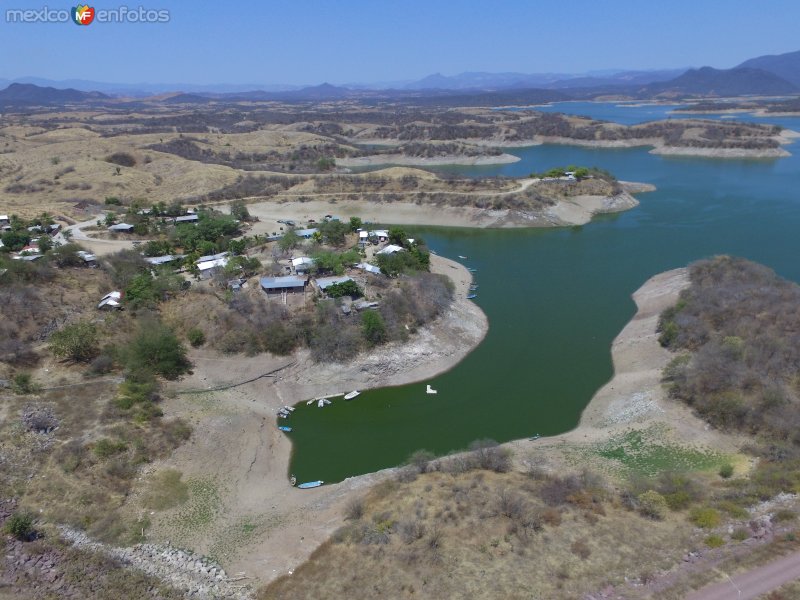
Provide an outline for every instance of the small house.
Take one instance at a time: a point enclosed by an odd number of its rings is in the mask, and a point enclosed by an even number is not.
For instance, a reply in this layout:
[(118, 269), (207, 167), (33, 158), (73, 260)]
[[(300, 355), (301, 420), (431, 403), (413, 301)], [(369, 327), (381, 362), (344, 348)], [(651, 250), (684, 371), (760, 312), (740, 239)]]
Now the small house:
[(291, 276), (279, 276), (277, 277), (261, 277), (260, 284), (263, 291), (268, 295), (276, 295), (286, 293), (297, 293), (304, 292), (309, 280), (305, 277)]
[(134, 229), (134, 225), (125, 223), (119, 223), (121, 224), (116, 224), (109, 227), (109, 231), (120, 233), (131, 233)]
[(291, 260), (292, 267), (297, 274), (306, 273), (313, 268), (315, 262), (313, 258), (302, 256), (304, 257), (298, 257)]
[(382, 249), (377, 252), (376, 251), (376, 255), (388, 255), (396, 253), (405, 250), (402, 246), (395, 245), (393, 244), (389, 244)]
[(305, 239), (309, 239), (319, 230), (316, 228), (310, 228), (306, 229), (301, 229), (295, 230), (295, 234)]
[(103, 310), (118, 310), (122, 309), (121, 298), (121, 293), (118, 291), (112, 291), (104, 296), (98, 304), (96, 308)]
[(344, 283), (348, 281), (353, 281), (351, 277), (347, 276), (333, 276), (329, 277), (316, 278), (315, 282), (318, 288), (324, 293), (326, 289), (333, 285), (338, 284)]
[(201, 279), (208, 279), (212, 277), (214, 273), (223, 268), (227, 265), (229, 260), (227, 256), (215, 259), (204, 261), (198, 261), (196, 264)]
[(213, 261), (228, 257), (231, 254), (228, 252), (223, 252), (218, 254), (202, 256), (196, 260), (196, 264), (201, 264), (199, 263)]
[(366, 246), (369, 242), (369, 232), (363, 229), (358, 231), (358, 235), (359, 239), (358, 243), (362, 246)]
[(10, 220), (8, 215), (0, 215), (0, 226), (8, 225), (10, 222)]
[(174, 221), (175, 225), (184, 224), (184, 223), (195, 224), (199, 221), (199, 216), (196, 214), (190, 214), (188, 215), (180, 216), (175, 218)]
[(359, 263), (355, 267), (362, 270), (376, 275), (380, 275), (381, 271), (379, 267), (366, 263)]
[(80, 250), (75, 253), (83, 260), (85, 266), (92, 268), (96, 268), (97, 266), (96, 256), (90, 253), (83, 250)]
[(152, 265), (157, 266), (170, 263), (178, 260), (183, 257), (180, 255), (162, 255), (164, 256), (149, 257), (145, 257), (145, 261)]

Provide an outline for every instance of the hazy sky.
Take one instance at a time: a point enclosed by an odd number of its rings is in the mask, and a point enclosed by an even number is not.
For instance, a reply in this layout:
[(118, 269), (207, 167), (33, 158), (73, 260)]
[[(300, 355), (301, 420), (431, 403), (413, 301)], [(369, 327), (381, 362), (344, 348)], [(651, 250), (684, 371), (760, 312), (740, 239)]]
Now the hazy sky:
[[(92, 24), (84, 28), (70, 23), (44, 24), (7, 24), (5, 11), (10, 8), (71, 8), (58, 0), (2, 0), (0, 22), (1, 78), (33, 76), (55, 79), (79, 78), (114, 82), (257, 83), (311, 84), (385, 81), (415, 79), (436, 72), (454, 74), (465, 71), (577, 72), (613, 68), (637, 69), (710, 65), (723, 69), (753, 56), (799, 50), (800, 1), (796, 0), (670, 0), (662, 3), (637, 0), (574, 0), (570, 2), (543, 0), (393, 0), (241, 0), (230, 2), (202, 2), (195, 0), (136, 0), (126, 6), (170, 10), (169, 24)], [(88, 2), (98, 9), (122, 6), (123, 1)]]

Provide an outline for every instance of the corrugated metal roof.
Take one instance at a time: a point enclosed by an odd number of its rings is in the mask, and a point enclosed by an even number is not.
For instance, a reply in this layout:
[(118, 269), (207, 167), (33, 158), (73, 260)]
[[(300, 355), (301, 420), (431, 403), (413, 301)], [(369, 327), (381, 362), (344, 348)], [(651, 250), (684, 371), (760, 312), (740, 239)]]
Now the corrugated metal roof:
[(197, 268), (202, 271), (218, 267), (224, 267), (228, 262), (228, 258), (226, 257), (216, 259), (197, 263)]
[(279, 289), (303, 287), (306, 285), (306, 280), (304, 277), (290, 276), (281, 276), (279, 277), (262, 277), (260, 281), (261, 287), (264, 289)]
[(309, 265), (313, 265), (315, 262), (313, 258), (307, 257), (301, 257), (295, 258), (291, 260), (292, 265), (296, 267), (299, 266)]
[(149, 263), (155, 265), (165, 264), (176, 260), (182, 257), (180, 256), (181, 255), (166, 255), (162, 256), (150, 257), (145, 257), (145, 261)]
[(376, 253), (378, 255), (393, 254), (400, 251), (404, 251), (404, 248), (400, 246), (392, 244), (390, 244), (385, 247)]
[(175, 218), (175, 223), (188, 222), (195, 222), (199, 220), (199, 219), (198, 215), (186, 215), (184, 216), (180, 216)]
[(310, 237), (319, 230), (316, 229), (318, 228), (312, 228), (308, 229), (299, 229), (295, 230), (295, 232), (298, 236), (303, 237)]
[(113, 225), (108, 228), (109, 230), (116, 231), (129, 231), (133, 229), (134, 227), (133, 225), (125, 223), (121, 223), (119, 224)]
[(380, 268), (374, 265), (366, 263), (360, 263), (356, 265), (356, 267), (365, 271), (375, 274), (380, 274), (381, 272)]
[(229, 256), (230, 252), (224, 252), (213, 255), (203, 256), (196, 260), (196, 265), (202, 262), (206, 262), (220, 259)]
[(340, 283), (343, 283), (347, 281), (352, 281), (352, 278), (348, 276), (334, 276), (332, 277), (317, 278), (316, 282), (318, 286), (321, 290), (326, 290), (329, 286)]

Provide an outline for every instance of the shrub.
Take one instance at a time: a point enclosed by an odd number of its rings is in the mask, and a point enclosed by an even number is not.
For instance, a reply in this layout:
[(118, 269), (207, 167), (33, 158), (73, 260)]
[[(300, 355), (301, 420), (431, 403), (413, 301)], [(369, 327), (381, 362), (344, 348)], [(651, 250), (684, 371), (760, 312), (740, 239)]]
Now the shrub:
[(136, 160), (131, 154), (123, 152), (120, 152), (109, 155), (105, 160), (107, 162), (121, 166), (128, 167), (132, 167), (136, 165)]
[(409, 456), (408, 463), (411, 465), (420, 473), (425, 473), (428, 469), (429, 463), (436, 457), (432, 452), (422, 449), (416, 451)]
[(797, 516), (795, 512), (791, 510), (787, 509), (779, 509), (773, 516), (773, 520), (776, 522), (782, 522), (794, 520)]
[(95, 325), (84, 321), (65, 326), (51, 335), (50, 340), (50, 348), (54, 355), (77, 362), (88, 362), (96, 356), (99, 350), (97, 331)]
[(203, 345), (206, 340), (205, 335), (201, 329), (197, 328), (191, 328), (187, 333), (187, 338), (193, 347), (198, 347)]
[(358, 520), (362, 518), (364, 514), (364, 504), (363, 500), (359, 499), (352, 499), (345, 505), (345, 519), (350, 520)]
[(145, 322), (128, 347), (127, 365), (129, 370), (136, 371), (145, 370), (161, 375), (168, 379), (174, 379), (187, 372), (191, 366), (186, 356), (186, 349), (171, 330), (156, 322)]
[(369, 345), (374, 346), (379, 345), (385, 342), (387, 338), (386, 326), (380, 313), (372, 310), (368, 310), (362, 313), (362, 332), (364, 337)]
[(469, 447), (478, 467), (485, 470), (489, 470), (500, 473), (508, 472), (511, 468), (511, 455), (509, 450), (500, 447), (496, 441), (489, 439), (484, 439), (472, 442)]
[(363, 295), (362, 291), (356, 282), (352, 280), (348, 280), (340, 283), (335, 283), (327, 287), (325, 291), (326, 295), (332, 298), (339, 298), (345, 296), (349, 296), (355, 298)]
[(584, 560), (588, 559), (591, 553), (591, 551), (585, 539), (581, 539), (573, 542), (571, 546), (571, 552), (579, 557)]
[(35, 531), (33, 525), (33, 519), (30, 514), (18, 512), (11, 515), (6, 522), (4, 528), (6, 532), (21, 541), (29, 541), (34, 535)]
[(690, 512), (690, 519), (692, 523), (699, 527), (706, 529), (711, 529), (720, 525), (721, 521), (721, 517), (719, 513), (716, 509), (709, 507), (695, 507)]
[(648, 490), (638, 496), (639, 507), (639, 511), (642, 515), (653, 519), (660, 520), (664, 518), (667, 512), (668, 503), (661, 494), (654, 490)]
[(724, 539), (720, 536), (715, 534), (713, 534), (706, 537), (705, 540), (706, 545), (711, 548), (717, 548), (723, 546), (725, 543)]
[(92, 449), (93, 453), (100, 459), (106, 459), (127, 449), (127, 444), (122, 441), (115, 441), (108, 438), (102, 438), (95, 443)]
[(726, 463), (720, 467), (719, 472), (720, 477), (727, 479), (732, 476), (734, 471), (734, 467), (730, 463)]
[(32, 376), (28, 373), (19, 373), (13, 377), (12, 384), (12, 389), (16, 394), (23, 395), (37, 393), (41, 389), (39, 385), (32, 381)]
[(735, 529), (731, 535), (731, 539), (738, 541), (743, 541), (749, 538), (750, 534), (746, 528), (740, 527)]

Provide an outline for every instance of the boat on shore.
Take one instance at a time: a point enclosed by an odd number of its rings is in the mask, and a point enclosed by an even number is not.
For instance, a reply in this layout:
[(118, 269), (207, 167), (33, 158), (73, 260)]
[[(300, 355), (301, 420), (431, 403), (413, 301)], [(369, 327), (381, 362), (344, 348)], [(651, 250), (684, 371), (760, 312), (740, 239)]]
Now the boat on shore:
[(330, 405), (331, 403), (330, 399), (324, 398), (322, 400), (323, 405)]
[(319, 480), (317, 481), (308, 482), (297, 485), (298, 490), (299, 489), (309, 489), (319, 487), (325, 482)]
[(539, 439), (541, 436), (538, 432), (528, 439), (531, 441), (534, 441)]
[(360, 391), (356, 390), (353, 391), (345, 395), (344, 398), (346, 400), (350, 400), (360, 395)]
[(284, 406), (283, 409), (291, 413), (295, 411), (295, 408), (290, 406)]
[(313, 399), (308, 400), (306, 404), (309, 405), (313, 404), (313, 403), (318, 400), (315, 398), (311, 398)]
[(288, 426), (278, 426), (278, 429), (285, 432), (291, 432), (292, 430), (292, 428)]
[(325, 400), (326, 399), (322, 398), (317, 401), (317, 405), (320, 409), (321, 408), (325, 405)]

